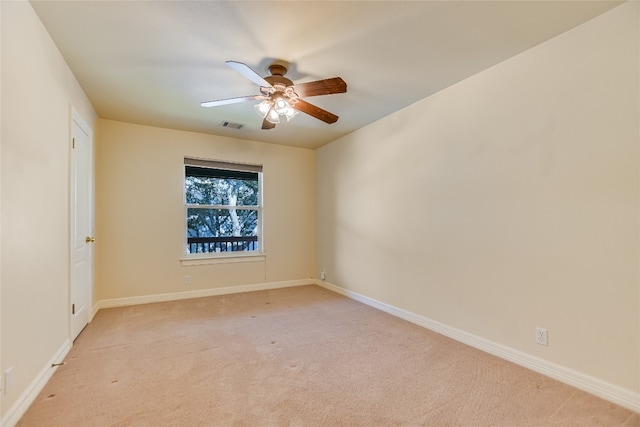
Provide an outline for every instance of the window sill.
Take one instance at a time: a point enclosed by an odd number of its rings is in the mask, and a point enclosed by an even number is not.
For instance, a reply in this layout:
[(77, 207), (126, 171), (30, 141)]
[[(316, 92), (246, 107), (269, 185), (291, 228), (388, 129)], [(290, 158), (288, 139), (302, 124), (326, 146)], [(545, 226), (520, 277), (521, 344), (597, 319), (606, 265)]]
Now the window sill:
[(239, 255), (235, 254), (229, 255), (203, 256), (196, 256), (185, 258), (181, 258), (180, 261), (182, 266), (208, 265), (215, 264), (245, 263), (250, 262), (261, 262), (266, 259), (266, 255), (263, 252), (258, 254), (253, 254)]

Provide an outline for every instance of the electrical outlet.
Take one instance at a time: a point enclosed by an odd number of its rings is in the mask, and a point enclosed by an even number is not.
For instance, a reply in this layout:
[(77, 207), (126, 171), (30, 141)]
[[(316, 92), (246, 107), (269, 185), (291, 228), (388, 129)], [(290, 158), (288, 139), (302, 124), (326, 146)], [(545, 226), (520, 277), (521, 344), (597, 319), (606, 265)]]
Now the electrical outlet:
[(4, 393), (6, 394), (10, 393), (13, 387), (14, 380), (13, 375), (14, 369), (15, 368), (11, 367), (5, 371), (4, 380)]
[(326, 273), (324, 268), (321, 272), (321, 280), (324, 281), (326, 280)]
[(540, 328), (536, 328), (536, 342), (537, 344), (546, 346), (548, 345), (547, 330), (548, 329)]
[(185, 285), (189, 285), (191, 282), (190, 276), (186, 275), (185, 277), (184, 275), (184, 283)]

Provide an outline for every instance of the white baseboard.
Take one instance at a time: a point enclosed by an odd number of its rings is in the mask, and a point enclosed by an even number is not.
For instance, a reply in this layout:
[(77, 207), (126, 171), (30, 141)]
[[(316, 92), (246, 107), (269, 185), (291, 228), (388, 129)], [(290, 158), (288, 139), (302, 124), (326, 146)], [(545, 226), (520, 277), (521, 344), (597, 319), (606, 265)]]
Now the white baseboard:
[(315, 280), (315, 284), (387, 313), (395, 316), (488, 353), (532, 370), (636, 412), (640, 412), (640, 394), (566, 367), (545, 360), (452, 327), (396, 307), (392, 306), (321, 280)]
[(47, 363), (26, 389), (9, 409), (2, 418), (0, 425), (4, 427), (14, 427), (35, 400), (57, 369), (53, 364), (61, 362), (64, 359), (71, 348), (71, 340), (66, 340), (62, 346)]
[(315, 279), (304, 279), (298, 280), (234, 286), (172, 293), (157, 294), (144, 296), (129, 297), (110, 299), (106, 299), (98, 301), (92, 310), (92, 318), (100, 309), (161, 302), (174, 301), (178, 300), (222, 295), (275, 289), (298, 286), (315, 284)]

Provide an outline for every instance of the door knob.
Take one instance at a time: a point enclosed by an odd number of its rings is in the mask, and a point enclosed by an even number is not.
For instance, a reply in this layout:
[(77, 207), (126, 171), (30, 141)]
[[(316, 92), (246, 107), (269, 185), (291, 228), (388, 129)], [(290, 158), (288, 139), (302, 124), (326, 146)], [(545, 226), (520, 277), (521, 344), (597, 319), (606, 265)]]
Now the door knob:
[(86, 244), (87, 243), (95, 242), (95, 238), (93, 237), (86, 237), (85, 240)]

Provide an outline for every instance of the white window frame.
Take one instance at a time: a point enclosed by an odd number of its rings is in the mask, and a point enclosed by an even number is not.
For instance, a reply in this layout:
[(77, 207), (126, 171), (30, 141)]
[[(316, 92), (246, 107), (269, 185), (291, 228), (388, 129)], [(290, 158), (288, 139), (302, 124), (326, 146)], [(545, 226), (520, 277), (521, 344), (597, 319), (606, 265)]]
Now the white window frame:
[[(183, 229), (182, 256), (181, 261), (182, 265), (194, 265), (224, 263), (253, 262), (265, 260), (263, 228), (263, 174), (261, 165), (249, 164), (234, 162), (184, 157), (183, 180), (182, 186), (183, 190)], [(187, 214), (189, 208), (208, 209), (221, 209), (252, 210), (257, 212), (257, 250), (253, 251), (219, 252), (193, 253), (188, 252), (188, 227)], [(186, 204), (186, 166), (192, 166), (235, 171), (249, 171), (258, 173), (258, 206), (204, 205), (200, 204)]]

